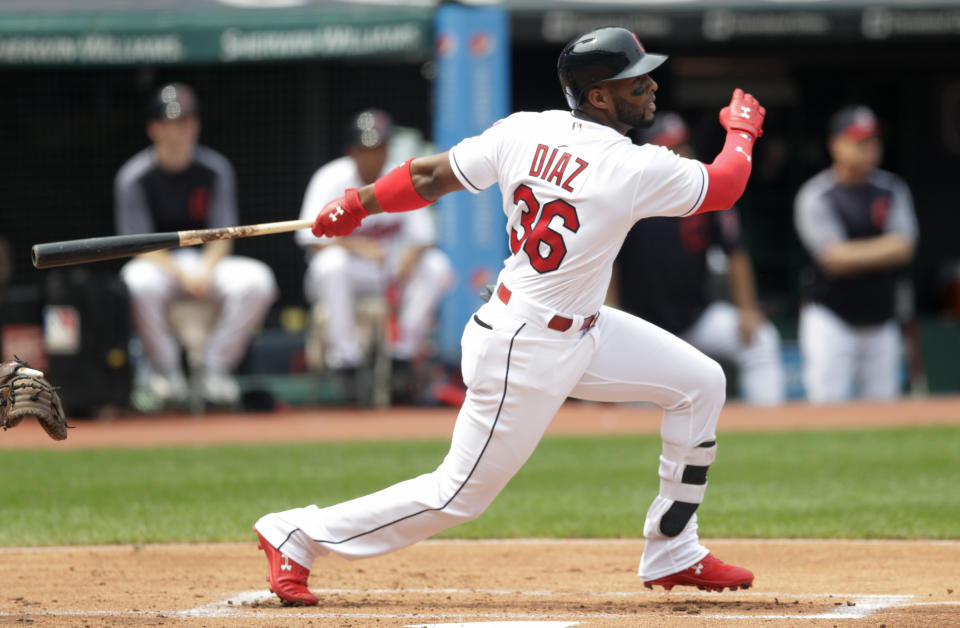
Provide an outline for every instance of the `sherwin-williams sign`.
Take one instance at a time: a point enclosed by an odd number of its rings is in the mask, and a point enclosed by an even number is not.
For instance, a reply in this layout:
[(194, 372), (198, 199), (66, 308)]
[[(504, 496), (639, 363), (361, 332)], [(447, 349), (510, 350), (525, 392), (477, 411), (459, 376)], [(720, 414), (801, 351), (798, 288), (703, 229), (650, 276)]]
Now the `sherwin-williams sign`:
[(325, 9), (321, 7), (303, 8), (247, 11), (228, 8), (198, 12), (137, 11), (0, 14), (0, 66), (47, 65), (117, 65), (238, 62), (379, 56), (427, 58), (432, 52), (432, 8)]

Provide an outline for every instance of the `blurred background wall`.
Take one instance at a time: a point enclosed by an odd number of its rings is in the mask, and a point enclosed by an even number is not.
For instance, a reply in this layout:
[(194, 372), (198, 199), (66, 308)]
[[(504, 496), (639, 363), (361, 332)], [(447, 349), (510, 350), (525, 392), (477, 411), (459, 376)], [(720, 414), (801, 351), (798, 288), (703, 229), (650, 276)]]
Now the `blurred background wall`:
[[(317, 0), (11, 0), (0, 6), (0, 234), (9, 242), (12, 264), (9, 286), (40, 284), (43, 274), (30, 265), (29, 248), (36, 242), (113, 234), (112, 178), (123, 161), (146, 144), (143, 103), (149, 91), (166, 80), (193, 84), (201, 104), (202, 142), (228, 155), (237, 170), (241, 222), (250, 223), (297, 218), (305, 186), (313, 170), (340, 154), (340, 130), (351, 113), (369, 105), (390, 110), (400, 125), (416, 128), (433, 140), (433, 15), (439, 2), (340, 2)], [(792, 201), (799, 184), (828, 164), (824, 136), (828, 116), (841, 105), (862, 101), (875, 109), (885, 126), (885, 167), (903, 176), (912, 188), (920, 227), (920, 245), (911, 272), (916, 312), (936, 330), (954, 330), (927, 343), (948, 372), (960, 349), (953, 335), (960, 310), (960, 210), (953, 187), (960, 167), (960, 2), (680, 1), (588, 2), (509, 0), (499, 4), (509, 13), (512, 110), (562, 108), (555, 70), (557, 52), (576, 33), (603, 25), (622, 25), (635, 31), (648, 50), (670, 54), (671, 60), (657, 72), (659, 107), (683, 113), (694, 126), (696, 147), (707, 160), (722, 146), (722, 131), (715, 117), (735, 86), (755, 93), (768, 110), (765, 137), (758, 145), (751, 182), (740, 204), (748, 245), (757, 268), (760, 296), (771, 317), (791, 336), (797, 313), (799, 274), (805, 260), (792, 223)], [(302, 305), (303, 257), (288, 236), (271, 236), (237, 241), (237, 252), (267, 260), (276, 272), (282, 293), (268, 324), (275, 324), (284, 308)], [(936, 388), (960, 389), (956, 371), (937, 378)], [(118, 269), (121, 261), (99, 263), (99, 268)]]

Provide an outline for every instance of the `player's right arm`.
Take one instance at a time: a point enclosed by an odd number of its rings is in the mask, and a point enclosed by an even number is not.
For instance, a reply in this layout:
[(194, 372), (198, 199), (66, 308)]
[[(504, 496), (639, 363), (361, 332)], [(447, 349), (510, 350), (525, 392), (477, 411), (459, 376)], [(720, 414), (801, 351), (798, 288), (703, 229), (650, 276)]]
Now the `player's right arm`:
[[(400, 166), (372, 184), (360, 189), (360, 200), (369, 213), (408, 211), (406, 207), (398, 207), (398, 192), (389, 188), (394, 185), (406, 187), (405, 178), (409, 175), (411, 188), (422, 200), (425, 206), (431, 204), (439, 198), (449, 193), (465, 189), (454, 173), (449, 160), (449, 153), (445, 152), (413, 159)], [(395, 177), (398, 181), (390, 182), (389, 177)], [(404, 171), (408, 163), (408, 173)], [(411, 203), (419, 203), (414, 198)], [(379, 186), (380, 195), (376, 194)], [(386, 206), (381, 205), (381, 199)]]
[(326, 204), (317, 216), (312, 230), (315, 236), (345, 236), (352, 232), (364, 218), (373, 213), (410, 211), (430, 205), (441, 196), (465, 188), (453, 172), (446, 152), (408, 160), (373, 183), (358, 189), (349, 188), (343, 196)]

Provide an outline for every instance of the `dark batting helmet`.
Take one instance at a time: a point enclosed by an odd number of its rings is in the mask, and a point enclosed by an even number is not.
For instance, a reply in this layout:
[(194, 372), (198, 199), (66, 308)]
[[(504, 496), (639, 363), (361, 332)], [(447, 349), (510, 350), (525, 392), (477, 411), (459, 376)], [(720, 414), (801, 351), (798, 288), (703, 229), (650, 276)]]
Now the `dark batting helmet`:
[(645, 75), (659, 66), (667, 59), (666, 55), (647, 53), (633, 32), (617, 27), (606, 27), (580, 35), (565, 46), (558, 59), (558, 76), (570, 109), (578, 109), (583, 95), (588, 89), (601, 82)]

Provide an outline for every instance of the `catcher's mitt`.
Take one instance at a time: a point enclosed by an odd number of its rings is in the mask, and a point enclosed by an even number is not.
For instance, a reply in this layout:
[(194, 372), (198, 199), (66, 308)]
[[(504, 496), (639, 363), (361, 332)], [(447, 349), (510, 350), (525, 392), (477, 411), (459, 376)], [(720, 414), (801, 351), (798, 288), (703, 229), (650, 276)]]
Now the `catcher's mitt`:
[(0, 426), (4, 430), (17, 426), (25, 416), (34, 416), (50, 437), (56, 440), (64, 440), (67, 436), (67, 428), (74, 427), (67, 424), (60, 398), (56, 390), (45, 378), (43, 372), (33, 369), (24, 361), (16, 359), (0, 363)]

